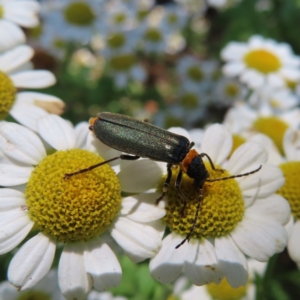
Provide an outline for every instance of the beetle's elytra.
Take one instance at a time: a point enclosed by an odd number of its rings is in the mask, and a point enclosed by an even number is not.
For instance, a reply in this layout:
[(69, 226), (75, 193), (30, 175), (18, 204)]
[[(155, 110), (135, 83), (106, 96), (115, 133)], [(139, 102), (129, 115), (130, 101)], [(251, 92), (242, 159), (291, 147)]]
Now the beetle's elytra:
[(89, 128), (101, 142), (114, 149), (130, 154), (131, 155), (121, 155), (108, 160), (73, 173), (65, 174), (65, 178), (69, 178), (74, 175), (86, 172), (117, 159), (130, 160), (136, 160), (142, 157), (148, 158), (157, 161), (161, 161), (167, 163), (167, 177), (164, 184), (162, 195), (155, 202), (157, 205), (163, 198), (167, 192), (172, 175), (172, 165), (180, 165), (180, 170), (176, 179), (175, 186), (183, 202), (183, 207), (182, 212), (183, 214), (188, 200), (185, 195), (181, 192), (180, 187), (182, 179), (182, 174), (186, 173), (190, 178), (194, 179), (194, 184), (199, 193), (199, 199), (195, 216), (194, 221), (188, 234), (176, 248), (178, 248), (186, 242), (192, 235), (196, 225), (201, 208), (201, 204), (203, 196), (203, 186), (206, 181), (211, 182), (230, 179), (250, 175), (260, 170), (261, 166), (255, 170), (242, 174), (212, 179), (208, 179), (209, 174), (202, 159), (207, 158), (213, 170), (217, 170), (207, 153), (198, 153), (193, 149), (194, 143), (189, 141), (186, 137), (173, 133), (155, 126), (147, 122), (140, 121), (127, 116), (106, 112), (102, 112), (95, 118), (91, 118)]

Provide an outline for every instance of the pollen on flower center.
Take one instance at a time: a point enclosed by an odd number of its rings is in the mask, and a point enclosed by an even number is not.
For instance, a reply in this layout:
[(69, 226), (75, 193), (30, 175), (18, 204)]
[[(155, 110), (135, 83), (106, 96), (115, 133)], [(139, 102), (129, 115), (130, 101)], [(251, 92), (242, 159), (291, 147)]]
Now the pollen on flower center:
[(74, 2), (70, 4), (66, 7), (64, 12), (65, 18), (69, 23), (80, 26), (86, 26), (92, 24), (95, 18), (95, 16), (90, 6), (87, 3), (79, 1), (78, 2)]
[(242, 286), (238, 288), (232, 288), (227, 281), (225, 277), (219, 285), (212, 283), (208, 284), (206, 287), (209, 293), (213, 299), (224, 300), (237, 300), (242, 299), (244, 295), (245, 296), (247, 288), (247, 286)]
[(225, 87), (225, 94), (228, 96), (232, 97), (236, 97), (238, 95), (239, 91), (239, 89), (237, 85), (233, 84), (227, 84)]
[(129, 54), (122, 54), (124, 55), (119, 55), (111, 58), (110, 63), (111, 67), (115, 70), (120, 71), (127, 71), (134, 65), (135, 61), (135, 59), (133, 55)]
[(175, 14), (169, 14), (167, 19), (170, 24), (176, 24), (178, 21), (178, 16)]
[(196, 95), (192, 93), (185, 93), (181, 98), (180, 102), (182, 106), (188, 108), (192, 109), (193, 108), (197, 108), (198, 106), (198, 99)]
[(3, 6), (1, 4), (0, 6), (0, 18), (3, 18), (4, 12)]
[(190, 67), (187, 71), (187, 74), (190, 80), (191, 79), (193, 81), (197, 82), (202, 80), (203, 78), (203, 74), (200, 68), (196, 66), (194, 66)]
[(85, 241), (102, 233), (112, 222), (119, 210), (121, 205), (120, 186), (119, 181), (113, 170), (107, 164), (95, 170), (76, 175), (68, 179), (64, 179), (64, 174), (76, 171), (101, 162), (103, 159), (99, 156), (93, 153), (79, 149), (75, 149), (67, 151), (60, 151), (48, 156), (37, 165), (33, 172), (27, 185), (25, 193), (29, 216), (42, 231), (46, 234), (60, 242), (66, 242)]
[(233, 144), (232, 147), (229, 157), (234, 153), (237, 148), (246, 142), (246, 139), (243, 137), (239, 135), (235, 134), (233, 134), (232, 137)]
[(244, 60), (246, 64), (249, 68), (255, 69), (260, 72), (266, 74), (273, 72), (275, 72), (279, 70), (281, 66), (281, 63), (278, 57), (272, 53), (266, 50), (262, 49), (257, 49), (259, 50), (253, 50), (249, 52), (245, 55)]
[[(237, 181), (233, 179), (213, 182), (212, 183), (206, 182), (204, 185), (202, 202), (198, 220), (193, 234), (193, 238), (212, 237), (224, 236), (233, 230), (242, 219), (244, 211), (244, 202), (242, 198), (242, 194)], [(165, 220), (170, 230), (186, 236), (189, 233), (194, 221), (198, 203), (199, 195), (194, 185), (193, 179), (189, 178), (185, 173), (181, 184), (181, 190), (188, 200), (183, 217), (181, 214), (183, 207), (183, 201), (179, 195), (175, 187), (175, 181), (180, 167), (175, 167), (173, 171), (172, 179), (170, 183), (167, 195), (166, 212)], [(228, 176), (231, 175), (226, 171), (213, 171), (210, 166), (206, 164), (206, 168), (210, 174), (210, 179)], [(165, 176), (161, 181), (157, 192), (162, 192), (162, 187), (166, 177)]]
[(150, 41), (153, 42), (160, 42), (162, 39), (162, 35), (160, 31), (154, 28), (149, 28), (145, 33), (145, 39)]
[(256, 119), (253, 125), (254, 129), (261, 133), (262, 133), (270, 137), (273, 141), (282, 154), (283, 154), (283, 147), (282, 149), (283, 141), (283, 137), (286, 130), (290, 126), (282, 120), (276, 117), (272, 116), (270, 117), (260, 117)]
[(53, 297), (43, 291), (33, 290), (29, 290), (27, 291), (23, 291), (19, 294), (15, 300), (51, 300), (52, 298)]
[(118, 48), (122, 47), (125, 43), (126, 39), (124, 35), (120, 33), (116, 33), (114, 34), (113, 34), (107, 39), (107, 43), (109, 47), (114, 48)]
[(291, 207), (292, 213), (295, 219), (299, 220), (300, 218), (300, 187), (299, 182), (300, 166), (300, 162), (298, 161), (289, 161), (291, 162), (286, 162), (280, 165), (280, 169), (282, 170), (285, 180), (285, 184), (281, 187), (277, 193), (283, 196), (289, 203)]
[(16, 93), (16, 89), (14, 86), (12, 81), (7, 75), (0, 71), (0, 119), (1, 119), (5, 118), (8, 113), (14, 102)]
[(124, 22), (126, 19), (126, 15), (122, 13), (118, 13), (120, 14), (116, 14), (114, 17), (114, 19), (115, 23), (120, 24), (124, 23)]

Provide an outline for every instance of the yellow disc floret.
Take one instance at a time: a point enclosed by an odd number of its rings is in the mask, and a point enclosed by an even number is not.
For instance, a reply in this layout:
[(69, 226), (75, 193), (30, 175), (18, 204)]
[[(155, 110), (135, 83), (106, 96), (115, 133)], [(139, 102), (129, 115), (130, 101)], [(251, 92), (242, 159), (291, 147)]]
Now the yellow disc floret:
[(117, 33), (110, 35), (108, 39), (107, 40), (107, 45), (112, 48), (116, 49), (121, 47), (125, 44), (126, 40), (125, 36), (121, 33)]
[(300, 187), (299, 183), (300, 165), (300, 161), (289, 161), (291, 162), (286, 162), (280, 165), (280, 169), (281, 169), (285, 178), (285, 184), (279, 189), (278, 194), (282, 195), (289, 203), (291, 207), (292, 213), (295, 219), (299, 220), (300, 218)]
[(38, 164), (32, 173), (26, 189), (26, 200), (30, 217), (44, 233), (60, 242), (66, 242), (85, 241), (102, 233), (112, 222), (119, 211), (121, 205), (120, 186), (119, 181), (113, 170), (107, 164), (88, 172), (76, 175), (68, 179), (64, 179), (64, 174), (76, 171), (101, 162), (103, 160), (100, 156), (84, 150), (77, 149), (66, 151), (60, 151), (48, 156)]
[(229, 157), (231, 157), (233, 153), (234, 153), (237, 148), (246, 142), (246, 139), (243, 137), (239, 135), (235, 134), (233, 134), (232, 137), (233, 144), (232, 147)]
[(116, 71), (127, 71), (131, 69), (135, 63), (135, 58), (133, 55), (129, 54), (120, 54), (122, 55), (115, 56), (111, 58), (110, 63), (111, 67)]
[(199, 107), (198, 106), (198, 98), (196, 94), (191, 93), (187, 93), (183, 95), (180, 100), (180, 103), (183, 107), (191, 109)]
[[(205, 182), (203, 190), (203, 198), (201, 203), (201, 207), (198, 220), (192, 237), (200, 239), (203, 237), (216, 237), (223, 236), (232, 231), (243, 217), (244, 211), (244, 203), (239, 185), (235, 179), (223, 180), (225, 181)], [(166, 215), (164, 219), (171, 230), (185, 236), (189, 233), (195, 218), (199, 198), (199, 194), (194, 185), (194, 181), (184, 173), (181, 185), (181, 190), (188, 200), (184, 211), (182, 211), (183, 207), (183, 200), (179, 195), (175, 187), (175, 180), (177, 176), (179, 168), (177, 166), (173, 171), (172, 179), (170, 183), (167, 195), (166, 211)], [(213, 171), (210, 166), (206, 164), (206, 167), (210, 175), (209, 179), (231, 176), (227, 171)], [(161, 192), (165, 177), (164, 176), (157, 191)]]
[(152, 42), (160, 42), (162, 39), (162, 35), (160, 31), (158, 29), (154, 28), (150, 28), (145, 32), (145, 36), (144, 34), (146, 40), (148, 40)]
[(238, 288), (232, 288), (229, 284), (225, 278), (224, 278), (219, 285), (215, 284), (216, 283), (211, 283), (206, 286), (207, 289), (212, 298), (212, 299), (225, 300), (237, 300), (242, 299), (245, 295), (247, 286), (242, 286)]
[(16, 89), (13, 84), (12, 80), (4, 73), (0, 71), (0, 119), (2, 119), (6, 117), (8, 113), (14, 102), (16, 93)]
[(15, 300), (52, 300), (53, 298), (53, 297), (43, 291), (33, 290), (29, 290), (27, 291), (23, 291), (19, 294)]
[(274, 143), (283, 155), (283, 149), (282, 147), (283, 143), (283, 139), (286, 129), (288, 129), (289, 125), (282, 120), (276, 117), (272, 116), (268, 117), (258, 117), (253, 124), (254, 129), (261, 133), (262, 133), (268, 136), (272, 139)]
[(203, 75), (202, 71), (199, 67), (195, 66), (190, 67), (187, 71), (187, 74), (189, 79), (195, 82), (201, 81), (203, 79)]
[(249, 52), (245, 55), (244, 60), (246, 64), (249, 68), (255, 69), (260, 72), (266, 74), (278, 71), (281, 67), (281, 62), (278, 57), (271, 52), (268, 51), (263, 49), (256, 49), (258, 50), (253, 50)]
[(95, 18), (95, 16), (90, 6), (86, 3), (82, 1), (76, 1), (78, 2), (73, 2), (66, 7), (64, 12), (65, 18), (70, 24), (73, 24), (79, 26), (86, 26), (92, 24)]

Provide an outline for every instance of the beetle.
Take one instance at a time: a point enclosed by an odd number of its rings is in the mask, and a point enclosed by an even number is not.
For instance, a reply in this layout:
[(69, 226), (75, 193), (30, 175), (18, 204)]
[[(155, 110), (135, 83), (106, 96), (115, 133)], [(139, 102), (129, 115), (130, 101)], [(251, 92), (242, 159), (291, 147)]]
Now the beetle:
[(190, 142), (188, 138), (171, 132), (158, 127), (151, 124), (147, 121), (140, 121), (124, 115), (106, 112), (100, 112), (96, 118), (91, 118), (89, 128), (100, 141), (114, 149), (127, 153), (132, 155), (123, 154), (87, 168), (71, 173), (65, 174), (65, 180), (75, 175), (83, 173), (94, 169), (117, 159), (128, 160), (136, 160), (143, 157), (153, 160), (167, 163), (167, 177), (164, 183), (162, 194), (155, 202), (156, 205), (163, 199), (167, 192), (172, 176), (172, 166), (179, 165), (180, 169), (175, 182), (175, 187), (183, 202), (183, 207), (181, 213), (183, 216), (188, 199), (182, 192), (180, 188), (183, 173), (186, 173), (190, 178), (194, 179), (194, 184), (199, 193), (199, 197), (196, 212), (193, 223), (189, 232), (182, 242), (176, 246), (176, 250), (188, 240), (189, 240), (194, 231), (198, 219), (203, 197), (203, 187), (206, 182), (212, 182), (231, 179), (249, 175), (258, 172), (261, 168), (261, 166), (255, 170), (247, 173), (212, 179), (208, 179), (210, 175), (205, 166), (202, 158), (206, 157), (210, 165), (213, 170), (223, 172), (223, 170), (215, 168), (214, 164), (208, 154), (204, 153), (199, 153), (193, 148), (195, 142)]

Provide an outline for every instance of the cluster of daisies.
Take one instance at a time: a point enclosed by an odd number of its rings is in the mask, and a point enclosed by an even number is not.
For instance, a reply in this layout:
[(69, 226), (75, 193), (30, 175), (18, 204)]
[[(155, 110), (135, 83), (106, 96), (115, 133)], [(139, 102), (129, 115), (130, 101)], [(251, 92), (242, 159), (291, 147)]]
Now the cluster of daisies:
[[(34, 70), (31, 61), (34, 53), (31, 47), (25, 44), (25, 35), (19, 26), (31, 28), (38, 26), (39, 3), (33, 0), (0, 1), (0, 67), (1, 83), (0, 114), (3, 120), (9, 115), (17, 122), (0, 121), (0, 254), (14, 253), (7, 272), (8, 281), (0, 284), (0, 298), (4, 300), (22, 295), (44, 299), (114, 299), (111, 294), (103, 292), (119, 285), (122, 278), (122, 270), (118, 257), (121, 252), (137, 263), (149, 259), (149, 271), (152, 277), (162, 284), (174, 283), (174, 296), (184, 299), (211, 299), (224, 295), (238, 299), (254, 296), (254, 274), (262, 274), (269, 258), (287, 248), (291, 258), (300, 266), (300, 209), (300, 192), (297, 180), (300, 170), (300, 141), (298, 99), (298, 87), (300, 80), (299, 57), (295, 56), (288, 45), (254, 35), (247, 43), (230, 42), (222, 51), (224, 80), (218, 85), (238, 100), (228, 112), (223, 124), (213, 124), (204, 129), (185, 130), (179, 127), (169, 128), (171, 132), (182, 135), (195, 142), (196, 151), (207, 155), (203, 159), (211, 181), (204, 184), (200, 197), (191, 179), (184, 173), (180, 189), (189, 201), (184, 203), (175, 186), (180, 167), (174, 166), (167, 194), (157, 205), (153, 205), (162, 194), (167, 174), (166, 164), (143, 158), (136, 161), (114, 161), (93, 170), (66, 178), (65, 174), (77, 171), (121, 155), (119, 151), (110, 148), (101, 142), (89, 131), (87, 121), (74, 126), (59, 116), (64, 110), (63, 100), (51, 95), (23, 90), (49, 87), (55, 83), (55, 76), (47, 70)], [(139, 40), (144, 37), (143, 50), (153, 55), (158, 51), (169, 51), (171, 36), (178, 34), (188, 20), (189, 12), (181, 6), (154, 7), (152, 1), (68, 1), (42, 1), (42, 16), (52, 18), (51, 24), (61, 24), (62, 18), (56, 7), (63, 7), (64, 18), (77, 26), (85, 25), (81, 40), (95, 38), (86, 33), (89, 28), (99, 34), (104, 46), (99, 50), (109, 63), (118, 85), (127, 85), (127, 67), (132, 76), (143, 77), (132, 51), (140, 46)], [(182, 83), (181, 91), (182, 103), (198, 103), (203, 96), (209, 102), (209, 96), (218, 66), (213, 60), (204, 62), (191, 55), (186, 55), (177, 61), (177, 70)], [(68, 32), (52, 28), (53, 34), (61, 39)], [(51, 270), (57, 252), (61, 252), (57, 270)], [(225, 5), (224, 1), (210, 1), (219, 6)], [(181, 243), (190, 232), (189, 242)], [(191, 288), (185, 288), (187, 281), (193, 284)], [(70, 28), (68, 33), (71, 38), (74, 29)], [(224, 181), (219, 178), (236, 176)]]

